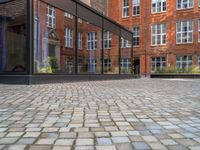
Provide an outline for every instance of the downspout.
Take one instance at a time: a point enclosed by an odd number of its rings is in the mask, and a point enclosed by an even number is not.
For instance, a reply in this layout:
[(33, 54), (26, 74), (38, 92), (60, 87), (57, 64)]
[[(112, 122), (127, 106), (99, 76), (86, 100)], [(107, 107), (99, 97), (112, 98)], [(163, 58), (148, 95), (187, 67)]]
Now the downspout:
[(145, 41), (146, 39), (145, 46), (145, 77), (147, 77), (147, 55), (148, 41), (148, 31), (149, 27), (148, 29), (149, 24), (148, 15), (148, 9), (149, 11), (148, 7), (148, 3), (148, 2), (144, 4), (146, 4), (145, 9), (146, 7), (145, 16), (145, 22), (146, 20), (145, 24), (146, 22), (145, 27), (145, 35), (146, 33)]

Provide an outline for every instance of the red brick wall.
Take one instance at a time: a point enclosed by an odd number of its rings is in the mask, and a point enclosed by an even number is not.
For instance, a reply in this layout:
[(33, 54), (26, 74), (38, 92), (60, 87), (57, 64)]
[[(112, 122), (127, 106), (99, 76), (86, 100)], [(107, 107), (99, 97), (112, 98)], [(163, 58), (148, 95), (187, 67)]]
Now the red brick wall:
[[(200, 14), (200, 9), (198, 6), (198, 0), (194, 0), (194, 8), (190, 9), (180, 10), (176, 10), (176, 0), (167, 0), (167, 9), (166, 13), (161, 13), (151, 14), (151, 0), (140, 0), (140, 16), (132, 16), (132, 0), (130, 0), (130, 17), (126, 18), (122, 18), (122, 0), (109, 0), (108, 7), (108, 16), (115, 20), (121, 24), (130, 28), (136, 26), (140, 26), (140, 46), (134, 49), (134, 57), (139, 57), (141, 66), (140, 70), (142, 75), (144, 75), (146, 71), (148, 75), (151, 73), (151, 56), (166, 56), (168, 65), (172, 66), (176, 66), (176, 55), (193, 55), (193, 65), (197, 65), (197, 56), (200, 55), (200, 45), (198, 42), (198, 21)], [(194, 31), (193, 44), (184, 44), (176, 45), (176, 22), (183, 20), (194, 20)], [(167, 23), (167, 44), (163, 46), (151, 46), (151, 24), (158, 24), (161, 23)], [(146, 60), (145, 57), (145, 50), (146, 52)], [(147, 60), (147, 62), (144, 61)]]

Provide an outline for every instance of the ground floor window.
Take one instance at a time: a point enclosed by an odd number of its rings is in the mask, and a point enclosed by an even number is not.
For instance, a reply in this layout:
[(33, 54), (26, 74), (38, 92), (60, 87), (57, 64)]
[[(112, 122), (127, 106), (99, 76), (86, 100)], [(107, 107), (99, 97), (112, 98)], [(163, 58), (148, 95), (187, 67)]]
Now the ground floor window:
[(75, 71), (73, 71), (74, 67), (73, 60), (69, 59), (66, 59), (65, 63), (66, 69), (66, 73), (71, 74)]
[(104, 59), (103, 63), (104, 65), (104, 72), (108, 72), (111, 71), (112, 63), (110, 58), (106, 58), (108, 59)]
[(181, 71), (188, 70), (188, 68), (192, 66), (192, 56), (177, 56), (176, 59), (176, 65), (177, 69), (180, 69)]
[(155, 72), (163, 70), (166, 66), (166, 57), (152, 57), (151, 69), (153, 73), (154, 72)]
[(96, 71), (96, 59), (89, 59), (88, 62), (88, 72), (91, 73), (95, 73)]
[(129, 58), (122, 58), (121, 61), (121, 73), (130, 73), (131, 69), (131, 62)]
[(200, 55), (198, 58), (198, 64), (200, 68)]

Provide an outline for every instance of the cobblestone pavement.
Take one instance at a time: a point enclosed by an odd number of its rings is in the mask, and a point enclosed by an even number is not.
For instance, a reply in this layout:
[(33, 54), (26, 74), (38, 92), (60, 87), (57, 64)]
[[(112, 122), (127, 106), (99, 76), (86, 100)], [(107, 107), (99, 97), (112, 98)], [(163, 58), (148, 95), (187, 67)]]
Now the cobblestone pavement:
[(200, 150), (200, 80), (177, 80), (143, 79), (139, 80), (133, 80), (103, 81), (57, 84), (35, 85), (30, 86), (20, 85), (0, 85), (0, 149), (7, 150), (20, 150), (24, 149), (37, 150), (108, 150), (131, 150), (135, 149), (139, 150), (158, 149), (185, 150), (189, 149), (194, 150)]

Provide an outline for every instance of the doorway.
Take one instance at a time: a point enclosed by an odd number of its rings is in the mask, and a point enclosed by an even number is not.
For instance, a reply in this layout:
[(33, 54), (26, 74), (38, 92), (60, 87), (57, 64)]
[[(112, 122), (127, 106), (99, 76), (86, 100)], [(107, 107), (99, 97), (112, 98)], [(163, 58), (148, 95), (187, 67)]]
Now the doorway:
[(134, 74), (138, 76), (140, 75), (140, 59), (138, 58), (134, 58), (133, 64), (134, 68)]

